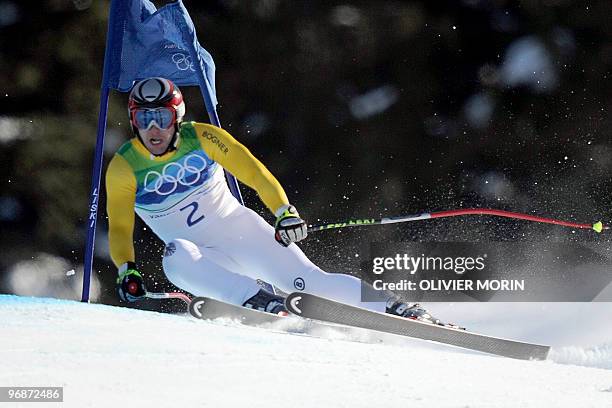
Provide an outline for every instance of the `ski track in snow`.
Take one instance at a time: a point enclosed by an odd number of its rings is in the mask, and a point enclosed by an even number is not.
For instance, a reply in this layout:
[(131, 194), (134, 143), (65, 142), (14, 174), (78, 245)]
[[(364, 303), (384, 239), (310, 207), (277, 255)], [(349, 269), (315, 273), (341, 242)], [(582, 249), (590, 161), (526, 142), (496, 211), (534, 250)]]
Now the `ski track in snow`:
[[(554, 345), (550, 360), (542, 362), (512, 360), (462, 350), (433, 343), (358, 330), (349, 336), (366, 343), (384, 338), (385, 344), (347, 343), (347, 335), (332, 329), (321, 330), (313, 337), (300, 333), (299, 323), (287, 323), (264, 330), (226, 321), (200, 321), (185, 315), (171, 315), (71, 301), (0, 295), (0, 386), (64, 386), (64, 402), (44, 405), (63, 407), (105, 407), (112, 406), (149, 407), (271, 407), (276, 406), (307, 407), (364, 407), (393, 406), (429, 407), (612, 407), (612, 349), (610, 321), (610, 304), (481, 304), (430, 304), (436, 315), (452, 318), (477, 331)], [(567, 324), (568, 313), (577, 309), (582, 318), (579, 322)], [(535, 308), (538, 313), (530, 315), (520, 313)], [(24, 403), (6, 406), (30, 406)], [(594, 343), (583, 344), (585, 338)]]

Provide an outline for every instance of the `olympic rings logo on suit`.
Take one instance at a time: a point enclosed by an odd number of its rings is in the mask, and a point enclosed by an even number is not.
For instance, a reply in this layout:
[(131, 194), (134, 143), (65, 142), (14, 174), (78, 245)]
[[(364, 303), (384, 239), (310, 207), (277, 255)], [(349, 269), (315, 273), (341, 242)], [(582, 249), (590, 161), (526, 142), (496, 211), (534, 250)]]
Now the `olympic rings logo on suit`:
[[(165, 196), (173, 193), (179, 185), (188, 186), (194, 185), (200, 179), (202, 172), (206, 169), (208, 165), (205, 159), (201, 156), (194, 154), (185, 157), (183, 164), (175, 162), (169, 163), (164, 166), (161, 172), (153, 170), (147, 173), (144, 180), (144, 190), (148, 192), (154, 192), (160, 195)], [(195, 163), (189, 164), (191, 158), (201, 161), (196, 165)], [(175, 168), (177, 169), (175, 175), (167, 173)], [(171, 184), (172, 188), (167, 188), (168, 184)], [(190, 181), (187, 180), (191, 177), (195, 177)], [(165, 186), (163, 190), (160, 189)]]
[(172, 60), (175, 64), (177, 68), (178, 69), (182, 71), (190, 70), (195, 72), (193, 60), (192, 62), (191, 57), (182, 53), (176, 53), (172, 55)]

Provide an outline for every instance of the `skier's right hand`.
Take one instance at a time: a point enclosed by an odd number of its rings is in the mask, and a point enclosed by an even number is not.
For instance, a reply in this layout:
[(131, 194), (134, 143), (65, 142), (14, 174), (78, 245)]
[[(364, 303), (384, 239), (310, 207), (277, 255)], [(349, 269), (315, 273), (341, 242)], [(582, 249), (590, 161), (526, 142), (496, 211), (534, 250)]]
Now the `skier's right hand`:
[(141, 274), (137, 271), (134, 263), (128, 262), (120, 267), (119, 270), (124, 272), (119, 272), (119, 275), (116, 281), (117, 285), (117, 294), (121, 300), (129, 302), (134, 302), (143, 298), (147, 291)]

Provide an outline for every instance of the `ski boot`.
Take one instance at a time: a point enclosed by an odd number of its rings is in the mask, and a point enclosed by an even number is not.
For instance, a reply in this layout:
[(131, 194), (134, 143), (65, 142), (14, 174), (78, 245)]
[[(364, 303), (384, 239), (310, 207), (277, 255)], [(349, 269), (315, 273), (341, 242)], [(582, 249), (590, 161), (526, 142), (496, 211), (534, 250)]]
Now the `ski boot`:
[(244, 302), (242, 306), (253, 309), (282, 316), (287, 316), (288, 312), (284, 305), (284, 298), (269, 292), (261, 288), (255, 295)]
[(392, 300), (387, 304), (386, 313), (414, 320), (455, 329), (464, 330), (466, 329), (464, 328), (452, 323), (445, 323), (432, 315), (418, 303), (407, 303), (400, 300)]

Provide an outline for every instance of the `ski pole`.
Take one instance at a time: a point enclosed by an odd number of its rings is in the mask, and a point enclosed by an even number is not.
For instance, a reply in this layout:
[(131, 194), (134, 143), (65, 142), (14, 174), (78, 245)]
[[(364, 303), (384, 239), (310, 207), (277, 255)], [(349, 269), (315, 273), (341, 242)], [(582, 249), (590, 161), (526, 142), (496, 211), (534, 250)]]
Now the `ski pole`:
[(349, 227), (399, 223), (449, 217), (468, 215), (489, 215), (530, 221), (564, 226), (577, 229), (591, 229), (599, 233), (610, 228), (603, 225), (601, 221), (591, 224), (583, 224), (536, 216), (520, 213), (500, 210), (475, 208), (473, 209), (460, 209), (403, 216), (389, 217), (377, 219), (372, 218), (362, 219), (353, 219), (341, 222), (311, 225), (308, 226), (308, 233), (319, 231)]
[(146, 298), (153, 299), (179, 299), (186, 303), (188, 306), (191, 302), (191, 298), (187, 295), (183, 293), (178, 292), (158, 293), (151, 292), (147, 292), (145, 295)]

